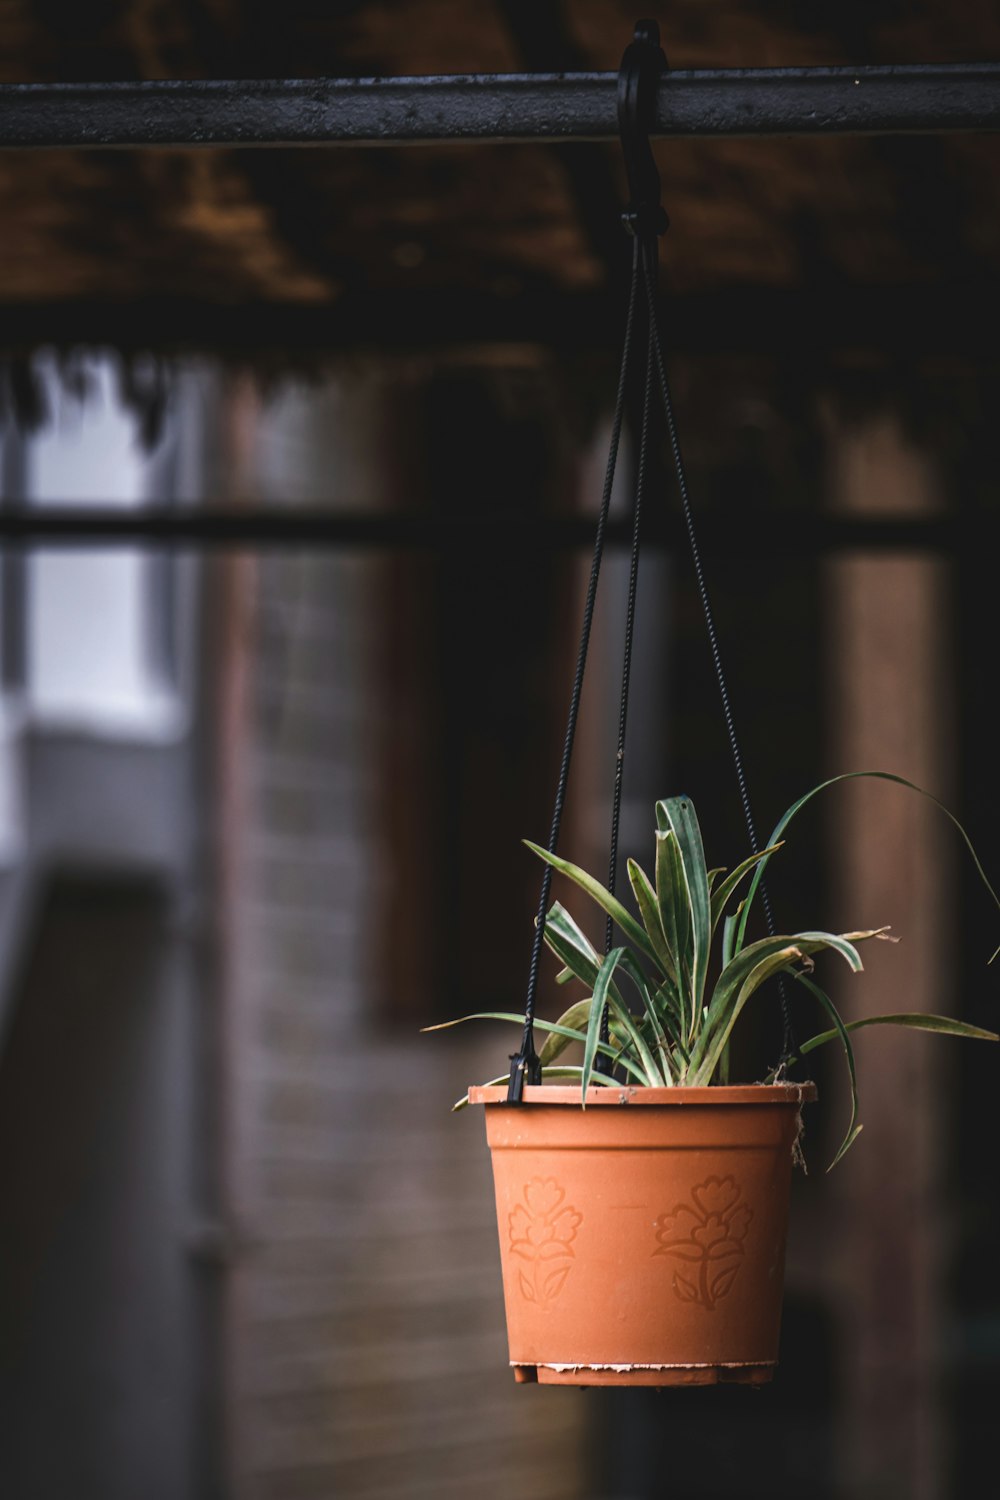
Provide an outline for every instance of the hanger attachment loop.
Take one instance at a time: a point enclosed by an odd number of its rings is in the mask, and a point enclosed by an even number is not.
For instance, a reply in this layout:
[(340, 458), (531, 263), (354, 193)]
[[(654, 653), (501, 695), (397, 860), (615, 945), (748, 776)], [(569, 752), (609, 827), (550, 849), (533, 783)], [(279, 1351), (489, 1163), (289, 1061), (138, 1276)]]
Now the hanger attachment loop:
[(649, 135), (655, 124), (659, 81), (669, 65), (660, 44), (660, 33), (656, 20), (644, 19), (636, 23), (633, 41), (625, 49), (618, 77), (617, 106), (620, 135), (629, 188), (629, 203), (621, 217), (626, 230), (637, 238), (651, 240), (663, 234), (670, 223), (661, 203), (661, 179), (650, 144)]

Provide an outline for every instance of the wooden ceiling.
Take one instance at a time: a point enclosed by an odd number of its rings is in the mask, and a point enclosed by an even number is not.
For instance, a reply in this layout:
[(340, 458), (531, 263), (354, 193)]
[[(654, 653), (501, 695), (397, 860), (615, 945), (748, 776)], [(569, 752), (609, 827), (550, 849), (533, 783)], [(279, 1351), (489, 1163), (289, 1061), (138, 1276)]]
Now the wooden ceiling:
[[(82, 338), (126, 346), (238, 342), (249, 316), (276, 341), (346, 340), (379, 346), (399, 337), (498, 338), (511, 328), (526, 337), (539, 308), (563, 307), (566, 328), (597, 318), (629, 250), (617, 220), (623, 188), (614, 146), (479, 146), (304, 150), (0, 151), (0, 339), (14, 347)], [(672, 226), (664, 253), (672, 289), (691, 300), (805, 295), (814, 306), (901, 291), (914, 302), (993, 284), (1000, 261), (1000, 142), (995, 135), (909, 138), (685, 141), (657, 145)], [(619, 0), (404, 0), (354, 4), (308, 0), (0, 0), (0, 78), (5, 81), (220, 77), (288, 77), (616, 68), (637, 12)], [(678, 0), (658, 11), (668, 57), (676, 67), (1000, 60), (1000, 7), (986, 0)]]

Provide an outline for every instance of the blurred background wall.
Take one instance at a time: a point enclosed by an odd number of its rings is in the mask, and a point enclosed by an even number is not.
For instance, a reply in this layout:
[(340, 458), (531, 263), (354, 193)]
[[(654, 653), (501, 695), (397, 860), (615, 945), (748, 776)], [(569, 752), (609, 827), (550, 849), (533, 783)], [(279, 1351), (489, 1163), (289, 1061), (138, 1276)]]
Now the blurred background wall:
[[(837, 1060), (815, 1055), (822, 1100), (807, 1121), (808, 1174), (796, 1180), (781, 1369), (769, 1391), (581, 1392), (514, 1388), (506, 1358), (488, 1159), (475, 1112), (448, 1113), (469, 1082), (503, 1072), (514, 1034), (493, 1026), (422, 1038), (418, 1027), (472, 1010), (521, 1007), (538, 873), (519, 840), (546, 837), (587, 563), (585, 529), (599, 499), (628, 246), (616, 223), (621, 190), (613, 147), (522, 147), (334, 152), (1, 153), (2, 506), (329, 511), (358, 521), (357, 541), (249, 548), (6, 546), (0, 567), (0, 1489), (15, 1500), (419, 1500), (476, 1493), (573, 1500), (815, 1493), (838, 1500), (946, 1500), (989, 1464), (1000, 1367), (998, 1194), (988, 1155), (995, 1048), (866, 1032), (857, 1045), (865, 1135), (834, 1175), (824, 1175), (848, 1106)], [(665, 332), (725, 658), (761, 830), (821, 775), (878, 766), (914, 778), (957, 811), (996, 875), (1000, 817), (992, 783), (997, 245), (994, 139), (968, 138), (671, 143), (658, 149), (673, 226), (664, 244)], [(5, 79), (293, 75), (616, 66), (635, 16), (618, 4), (215, 5), (7, 4), (0, 6)], [(995, 918), (949, 828), (900, 789), (840, 788), (801, 820), (773, 873), (782, 927), (891, 923), (903, 940), (837, 994), (848, 1015), (928, 1008), (996, 1026)], [(712, 863), (743, 853), (739, 805), (688, 558), (661, 534), (643, 558), (621, 848), (646, 856), (655, 797), (686, 789), (697, 802)], [(660, 21), (675, 66), (1000, 59), (1000, 27), (987, 6), (679, 5)], [(605, 862), (627, 558), (617, 544), (605, 563), (564, 850), (597, 870)], [(758, 1077), (781, 1047), (776, 1003), (764, 1000), (742, 1038), (744, 1076)], [(666, 452), (656, 447), (649, 509), (676, 513)], [(634, 455), (626, 442), (612, 515), (627, 516)], [(560, 1005), (546, 968), (544, 1010)]]

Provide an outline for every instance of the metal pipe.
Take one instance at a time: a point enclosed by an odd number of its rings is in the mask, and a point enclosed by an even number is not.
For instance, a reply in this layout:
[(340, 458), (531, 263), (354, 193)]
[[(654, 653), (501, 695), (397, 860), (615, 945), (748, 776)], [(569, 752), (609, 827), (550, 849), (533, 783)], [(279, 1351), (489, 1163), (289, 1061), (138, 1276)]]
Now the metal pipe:
[[(0, 148), (85, 147), (380, 145), (455, 142), (572, 141), (617, 140), (616, 72), (349, 79), (156, 81), (70, 84), (0, 84)], [(660, 83), (654, 136), (722, 136), (902, 133), (997, 130), (1000, 126), (1000, 63), (932, 66), (672, 71)]]
[[(199, 548), (256, 547), (330, 547), (372, 551), (461, 549), (483, 546), (521, 550), (525, 539), (506, 515), (472, 514), (463, 517), (423, 515), (375, 515), (326, 510), (249, 510), (162, 509), (141, 511), (68, 507), (0, 511), (0, 547), (193, 546)], [(819, 556), (846, 551), (912, 551), (957, 554), (995, 547), (1000, 539), (1000, 518), (985, 513), (974, 519), (879, 516), (855, 517), (819, 514), (799, 517), (791, 528), (783, 514), (756, 514), (748, 523), (729, 518), (725, 526), (707, 528), (702, 550), (719, 557)], [(531, 546), (538, 550), (565, 551), (592, 546), (594, 519), (587, 516), (549, 516), (531, 521)], [(643, 546), (670, 550), (686, 545), (680, 517), (663, 513), (649, 516)], [(630, 542), (630, 524), (620, 521), (608, 523), (607, 545), (626, 548)]]

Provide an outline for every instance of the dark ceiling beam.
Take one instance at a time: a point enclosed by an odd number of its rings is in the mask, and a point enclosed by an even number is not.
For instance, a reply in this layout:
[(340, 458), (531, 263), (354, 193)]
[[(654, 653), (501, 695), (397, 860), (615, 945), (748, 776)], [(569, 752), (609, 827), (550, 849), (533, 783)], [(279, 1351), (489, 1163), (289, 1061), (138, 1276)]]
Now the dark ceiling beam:
[[(69, 546), (148, 545), (204, 548), (321, 546), (375, 551), (460, 549), (523, 552), (525, 535), (508, 513), (373, 515), (301, 508), (206, 510), (196, 508), (133, 510), (48, 506), (0, 512), (0, 544), (7, 546)], [(725, 524), (713, 525), (711, 515), (701, 520), (701, 550), (707, 555), (735, 559), (810, 558), (860, 550), (976, 556), (995, 551), (1000, 540), (1000, 514), (980, 513), (969, 517), (846, 516), (780, 511), (726, 517)], [(586, 550), (593, 545), (594, 519), (580, 516), (541, 516), (531, 520), (531, 548), (553, 551)], [(648, 515), (642, 543), (649, 549), (686, 550), (682, 517), (662, 510)], [(631, 544), (631, 527), (626, 521), (612, 521), (607, 529), (607, 545), (624, 549)]]
[[(582, 232), (593, 253), (604, 269), (607, 283), (619, 282), (629, 259), (623, 248), (622, 199), (607, 149), (601, 144), (578, 144), (557, 153)], [(500, 0), (500, 12), (524, 65), (535, 73), (561, 66), (576, 70), (586, 61), (568, 24), (561, 0)]]
[[(545, 75), (469, 75), (442, 77), (285, 80), (199, 80), (69, 84), (0, 84), (0, 148), (68, 147), (378, 145), (437, 142), (617, 139), (616, 73), (558, 73)], [(654, 134), (661, 136), (740, 136), (917, 133), (1000, 130), (1000, 64), (936, 66), (672, 71), (660, 83)]]
[[(621, 295), (564, 293), (542, 284), (511, 296), (435, 289), (357, 293), (330, 305), (264, 303), (239, 306), (167, 300), (114, 303), (90, 300), (0, 306), (0, 351), (21, 355), (50, 344), (57, 348), (106, 347), (128, 353), (205, 353), (235, 360), (304, 366), (346, 353), (383, 354), (473, 349), (477, 346), (522, 345), (566, 355), (602, 353), (619, 346), (623, 310)], [(665, 298), (661, 311), (668, 349), (685, 353), (747, 353), (816, 359), (855, 352), (889, 358), (942, 354), (995, 360), (1000, 350), (1000, 283), (970, 282), (898, 288), (854, 288), (840, 284), (806, 289), (734, 288)]]

